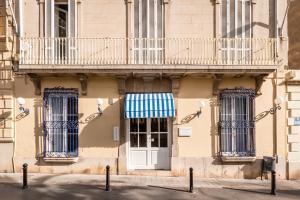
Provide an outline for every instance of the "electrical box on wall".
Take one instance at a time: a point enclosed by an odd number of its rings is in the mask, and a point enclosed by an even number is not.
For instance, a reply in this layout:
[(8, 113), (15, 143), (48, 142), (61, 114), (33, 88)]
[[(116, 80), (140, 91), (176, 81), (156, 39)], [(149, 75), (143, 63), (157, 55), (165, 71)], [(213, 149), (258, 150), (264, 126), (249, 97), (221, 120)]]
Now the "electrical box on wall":
[(119, 133), (119, 127), (117, 126), (113, 128), (113, 140), (115, 141), (119, 141), (120, 138)]
[(192, 135), (192, 127), (180, 127), (178, 133), (179, 131), (179, 137), (191, 137)]

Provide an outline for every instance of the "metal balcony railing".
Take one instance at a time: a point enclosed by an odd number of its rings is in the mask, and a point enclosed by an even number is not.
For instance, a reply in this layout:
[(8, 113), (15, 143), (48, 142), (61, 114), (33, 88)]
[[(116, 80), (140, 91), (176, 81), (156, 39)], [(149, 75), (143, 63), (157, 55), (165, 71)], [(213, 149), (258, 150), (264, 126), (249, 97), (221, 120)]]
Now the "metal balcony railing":
[(261, 39), (255, 38), (177, 38), (145, 39), (141, 38), (21, 38), (20, 65), (110, 65), (233, 65), (274, 65), (277, 63), (276, 48), (276, 39), (270, 38)]

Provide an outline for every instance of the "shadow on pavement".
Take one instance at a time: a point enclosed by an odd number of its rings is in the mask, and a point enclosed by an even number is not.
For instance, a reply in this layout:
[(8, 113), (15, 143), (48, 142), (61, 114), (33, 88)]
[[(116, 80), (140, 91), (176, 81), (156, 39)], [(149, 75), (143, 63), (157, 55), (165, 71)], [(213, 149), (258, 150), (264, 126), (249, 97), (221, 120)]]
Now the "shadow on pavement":
[(254, 190), (246, 189), (237, 188), (227, 187), (223, 187), (223, 189), (227, 189), (240, 191), (254, 193), (260, 194), (271, 195), (270, 191), (264, 190), (258, 189), (260, 190), (255, 189), (257, 190), (252, 189)]
[[(223, 187), (223, 189), (226, 189), (239, 191), (251, 193), (260, 194), (271, 196), (274, 196), (271, 193), (271, 188), (270, 190), (264, 189), (249, 189), (237, 188), (227, 187)], [(278, 195), (294, 197), (297, 199), (300, 199), (300, 189), (298, 190), (288, 190), (278, 189), (277, 191), (276, 189), (277, 197)]]
[(148, 185), (148, 187), (157, 188), (161, 189), (170, 190), (182, 192), (186, 192), (189, 193), (189, 191), (187, 190), (176, 188), (164, 187), (160, 186)]

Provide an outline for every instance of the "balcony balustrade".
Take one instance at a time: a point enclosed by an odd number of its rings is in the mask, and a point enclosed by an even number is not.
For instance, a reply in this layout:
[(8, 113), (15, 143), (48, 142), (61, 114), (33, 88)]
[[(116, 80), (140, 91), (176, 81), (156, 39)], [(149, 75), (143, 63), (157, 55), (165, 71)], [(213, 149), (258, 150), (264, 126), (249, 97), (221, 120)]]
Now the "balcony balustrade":
[(276, 39), (270, 38), (248, 38), (244, 39), (240, 38), (167, 38), (155, 39), (133, 38), (21, 38), (20, 62), (20, 66), (37, 65), (49, 65), (53, 66), (60, 65), (72, 67), (73, 66), (82, 66), (123, 65), (184, 65), (207, 66), (242, 66), (246, 65), (251, 66), (256, 66), (277, 65), (277, 44)]

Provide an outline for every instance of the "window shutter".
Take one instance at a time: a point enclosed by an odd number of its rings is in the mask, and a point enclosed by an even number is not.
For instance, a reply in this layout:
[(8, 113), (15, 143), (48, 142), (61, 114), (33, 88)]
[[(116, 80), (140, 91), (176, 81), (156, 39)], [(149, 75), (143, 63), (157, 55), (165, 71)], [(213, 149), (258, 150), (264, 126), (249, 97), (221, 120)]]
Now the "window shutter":
[(45, 37), (50, 37), (54, 36), (53, 28), (54, 26), (54, 19), (53, 21), (54, 15), (54, 0), (45, 0)]
[(77, 5), (76, 0), (68, 0), (68, 11), (69, 9), (68, 16), (68, 37), (76, 37), (76, 20), (77, 22), (76, 18), (77, 14), (76, 15), (77, 7), (76, 9)]

